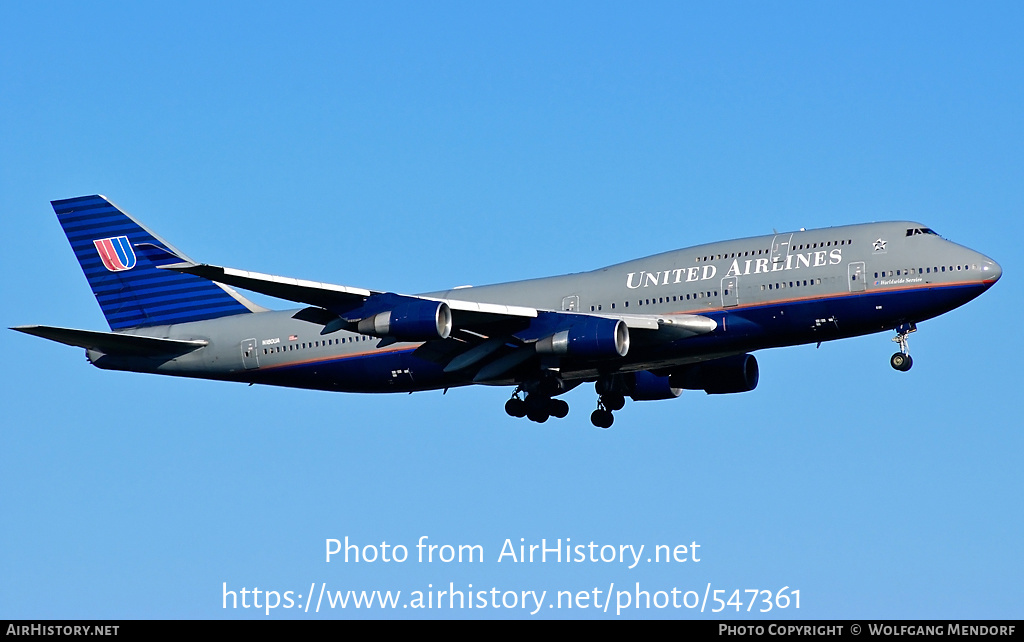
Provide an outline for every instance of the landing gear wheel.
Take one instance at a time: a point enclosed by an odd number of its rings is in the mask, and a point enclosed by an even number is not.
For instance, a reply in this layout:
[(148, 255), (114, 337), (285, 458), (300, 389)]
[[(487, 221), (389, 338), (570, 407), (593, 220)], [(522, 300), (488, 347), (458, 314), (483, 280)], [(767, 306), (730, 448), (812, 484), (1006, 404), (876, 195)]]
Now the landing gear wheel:
[(623, 395), (616, 393), (609, 393), (601, 396), (601, 402), (608, 411), (617, 411), (622, 409), (625, 404), (625, 399)]
[(890, 363), (893, 368), (899, 371), (905, 372), (910, 370), (913, 364), (913, 361), (909, 354), (906, 354), (899, 352), (892, 355)]
[(505, 412), (512, 417), (521, 418), (527, 415), (527, 410), (525, 402), (521, 400), (517, 397), (513, 397), (506, 402), (505, 407)]
[(543, 423), (547, 421), (550, 416), (551, 399), (549, 398), (535, 394), (529, 394), (524, 403), (527, 418), (538, 423)]
[(550, 401), (548, 411), (551, 416), (561, 419), (567, 416), (569, 412), (569, 404), (563, 400), (559, 400), (555, 399)]
[(531, 410), (527, 412), (527, 417), (532, 421), (539, 423), (543, 423), (547, 421), (550, 415), (544, 411)]
[(894, 354), (890, 359), (890, 363), (893, 368), (899, 371), (905, 372), (911, 369), (913, 362), (909, 353), (909, 348), (908, 335), (917, 331), (916, 324), (910, 323), (901, 325), (896, 328), (897, 335), (892, 340), (899, 344), (900, 352)]
[(605, 429), (610, 428), (614, 421), (614, 417), (610, 411), (599, 408), (592, 413), (591, 418), (592, 424), (596, 427)]

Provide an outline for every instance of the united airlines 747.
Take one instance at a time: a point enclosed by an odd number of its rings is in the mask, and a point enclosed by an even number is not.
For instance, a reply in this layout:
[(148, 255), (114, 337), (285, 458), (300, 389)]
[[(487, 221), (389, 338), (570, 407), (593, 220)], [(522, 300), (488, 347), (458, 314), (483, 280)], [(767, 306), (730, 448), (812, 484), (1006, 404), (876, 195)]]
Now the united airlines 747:
[[(515, 387), (505, 409), (509, 415), (539, 422), (567, 416), (570, 407), (558, 396), (583, 383), (595, 383), (598, 403), (590, 418), (595, 427), (608, 428), (628, 397), (636, 401), (672, 399), (688, 388), (714, 394), (753, 391), (760, 375), (753, 351), (893, 331), (900, 349), (890, 358), (891, 367), (904, 372), (912, 367), (907, 338), (920, 322), (955, 309), (983, 293), (1001, 277), (1001, 267), (986, 256), (946, 240), (920, 223), (901, 221), (797, 231), (707, 244), (663, 253), (583, 273), (412, 295), (287, 278), (194, 262), (101, 195), (51, 202), (112, 331), (108, 332), (33, 325), (12, 329), (85, 349), (89, 362), (100, 368), (344, 392), (412, 392), (478, 384)], [(235, 287), (302, 304), (301, 309), (270, 311), (241, 296)]]

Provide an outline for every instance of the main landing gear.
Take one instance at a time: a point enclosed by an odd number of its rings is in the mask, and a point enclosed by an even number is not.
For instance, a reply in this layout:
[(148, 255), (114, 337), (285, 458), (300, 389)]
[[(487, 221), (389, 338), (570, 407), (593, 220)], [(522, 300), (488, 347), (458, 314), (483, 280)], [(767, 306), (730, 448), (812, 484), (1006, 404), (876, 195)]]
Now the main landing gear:
[(506, 413), (513, 417), (521, 418), (526, 417), (537, 423), (545, 423), (550, 417), (561, 418), (566, 417), (569, 411), (569, 406), (564, 400), (554, 399), (539, 392), (534, 392), (526, 395), (525, 399), (521, 398), (522, 390), (520, 386), (513, 394), (512, 398), (507, 401), (505, 405)]
[(598, 407), (591, 415), (591, 422), (596, 427), (606, 429), (611, 427), (614, 421), (613, 411), (617, 411), (624, 407), (625, 403), (625, 399), (623, 395), (613, 392), (600, 395), (598, 402)]
[[(546, 377), (539, 380), (525, 383), (517, 387), (512, 396), (505, 404), (505, 410), (508, 415), (519, 418), (525, 417), (537, 423), (545, 423), (550, 417), (563, 418), (569, 414), (569, 404), (563, 400), (554, 397), (572, 388), (573, 384), (566, 384), (558, 378)], [(613, 412), (623, 409), (625, 402), (625, 396), (610, 386), (598, 386), (599, 394), (598, 407), (591, 415), (591, 421), (594, 426), (605, 429), (611, 427), (614, 421)]]
[(913, 361), (909, 353), (908, 340), (908, 335), (917, 330), (915, 323), (904, 324), (896, 328), (897, 335), (892, 340), (900, 345), (900, 352), (894, 353), (890, 359), (890, 363), (893, 368), (899, 371), (905, 372), (910, 370), (913, 364)]
[[(532, 421), (539, 423), (545, 423), (550, 417), (561, 418), (566, 417), (569, 411), (569, 406), (564, 400), (554, 399), (539, 392), (533, 392), (524, 395), (522, 388), (517, 388), (512, 397), (505, 403), (505, 410), (508, 415), (519, 418), (526, 417)], [(610, 428), (614, 421), (613, 411), (621, 410), (625, 404), (625, 397), (618, 393), (607, 393), (599, 397), (598, 407), (591, 415), (591, 421), (594, 426), (605, 429)]]

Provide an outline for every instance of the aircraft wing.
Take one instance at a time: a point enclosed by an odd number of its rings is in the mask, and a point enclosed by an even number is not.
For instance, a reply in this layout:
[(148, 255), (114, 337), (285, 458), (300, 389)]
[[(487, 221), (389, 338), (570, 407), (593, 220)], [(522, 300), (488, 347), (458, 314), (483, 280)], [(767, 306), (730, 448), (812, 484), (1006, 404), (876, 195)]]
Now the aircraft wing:
[(385, 294), (384, 292), (265, 274), (211, 265), (181, 262), (174, 264), (160, 266), (164, 269), (191, 274), (217, 282), (238, 287), (282, 299), (316, 306), (327, 309), (361, 304), (371, 296)]
[(444, 302), (452, 311), (461, 326), (492, 322), (512, 318), (531, 318), (537, 316), (538, 311), (534, 308), (400, 294), (264, 274), (217, 266), (184, 262), (161, 267), (171, 270), (195, 275), (217, 282), (238, 287), (285, 300), (312, 305), (329, 311), (349, 322), (358, 321), (378, 312), (388, 310), (403, 303), (421, 301)]
[(629, 345), (629, 330), (638, 330), (637, 339), (642, 343), (683, 339), (715, 331), (717, 324), (713, 319), (693, 314), (656, 315), (585, 313), (393, 293), (271, 275), (185, 261), (160, 266), (165, 269), (196, 275), (216, 282), (311, 306), (297, 313), (295, 317), (323, 325), (322, 335), (344, 329), (381, 337), (384, 345), (404, 341), (420, 341), (424, 344), (416, 351), (420, 356), (443, 365), (447, 372), (472, 371), (476, 382), (499, 381), (537, 355), (571, 356), (583, 360), (614, 359), (625, 355)]
[[(308, 304), (334, 312), (348, 310), (342, 316), (348, 320), (359, 320), (361, 314), (381, 306), (365, 304), (372, 298), (386, 298), (392, 303), (403, 300), (445, 302), (463, 323), (455, 324), (462, 327), (512, 318), (536, 318), (541, 311), (536, 308), (394, 293), (265, 274), (211, 265), (182, 262), (161, 267), (165, 269), (192, 274), (214, 281), (290, 301)], [(672, 329), (683, 333), (702, 334), (714, 330), (717, 325), (714, 321), (700, 315), (591, 314), (563, 311), (545, 311), (558, 315), (622, 320), (628, 328), (649, 330)]]

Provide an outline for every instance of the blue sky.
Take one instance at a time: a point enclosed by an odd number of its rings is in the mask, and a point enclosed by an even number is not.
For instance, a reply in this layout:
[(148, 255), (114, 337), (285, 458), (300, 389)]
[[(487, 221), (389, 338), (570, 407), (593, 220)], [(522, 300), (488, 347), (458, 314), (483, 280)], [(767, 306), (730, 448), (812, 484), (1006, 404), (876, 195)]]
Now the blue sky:
[[(310, 588), (411, 591), (439, 588), (511, 591), (672, 590), (799, 589), (802, 606), (766, 615), (807, 618), (1020, 618), (1022, 439), (1016, 404), (1022, 382), (1020, 211), (1024, 197), (1024, 51), (1020, 3), (645, 3), (641, 8), (608, 3), (353, 3), (173, 3), (56, 3), (3, 3), (0, 19), (0, 209), (14, 236), (1, 257), (4, 327), (32, 323), (107, 329), (49, 205), (49, 200), (102, 192), (192, 257), (202, 261), (342, 284), (411, 292), (579, 271), (688, 245), (784, 230), (893, 219), (914, 219), (1001, 262), (1005, 277), (981, 299), (921, 326), (911, 338), (914, 371), (897, 374), (886, 363), (894, 348), (887, 334), (758, 353), (762, 379), (756, 392), (719, 397), (691, 391), (674, 401), (629, 403), (608, 432), (590, 426), (594, 392), (588, 385), (569, 393), (570, 416), (540, 425), (505, 416), (506, 389), (480, 387), (396, 396), (331, 394), (98, 371), (75, 349), (4, 330), (0, 460), (0, 616), (18, 618), (617, 617), (591, 609), (411, 610), (223, 610), (223, 586), (308, 594)], [(502, 543), (521, 539), (614, 545), (702, 544), (699, 564), (498, 563)], [(425, 534), (431, 543), (481, 545), (483, 563), (325, 563), (325, 539), (413, 546)], [(653, 608), (624, 611), (619, 617), (755, 617)]]

